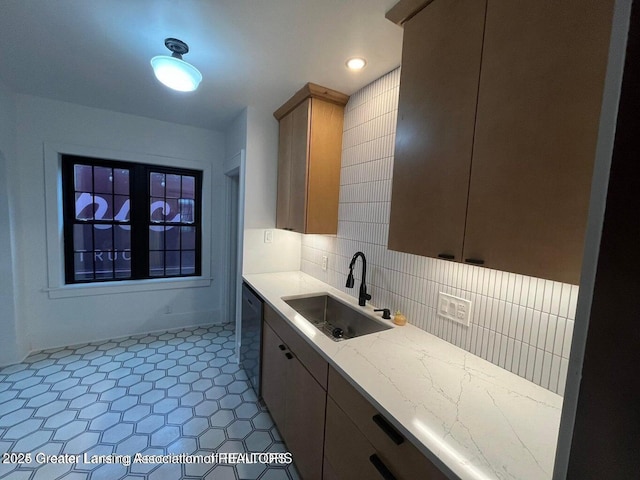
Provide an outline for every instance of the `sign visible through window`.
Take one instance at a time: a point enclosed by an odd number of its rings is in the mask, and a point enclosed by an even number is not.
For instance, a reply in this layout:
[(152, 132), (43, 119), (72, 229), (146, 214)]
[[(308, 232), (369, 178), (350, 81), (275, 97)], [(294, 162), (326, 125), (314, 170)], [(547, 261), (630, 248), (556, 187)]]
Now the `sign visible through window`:
[(119, 162), (64, 155), (62, 159), (63, 179), (65, 275), (66, 283), (74, 283), (201, 275), (201, 194), (202, 172), (198, 171), (134, 163)]

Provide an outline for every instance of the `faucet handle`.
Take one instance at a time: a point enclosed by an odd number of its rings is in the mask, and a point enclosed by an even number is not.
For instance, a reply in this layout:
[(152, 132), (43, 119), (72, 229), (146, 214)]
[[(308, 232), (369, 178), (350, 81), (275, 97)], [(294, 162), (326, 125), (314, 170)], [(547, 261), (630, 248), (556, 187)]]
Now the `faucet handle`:
[(387, 320), (391, 319), (390, 313), (390, 309), (384, 308), (382, 309), (374, 309), (374, 312), (378, 312), (382, 311), (383, 312), (382, 317), (383, 319), (387, 319)]

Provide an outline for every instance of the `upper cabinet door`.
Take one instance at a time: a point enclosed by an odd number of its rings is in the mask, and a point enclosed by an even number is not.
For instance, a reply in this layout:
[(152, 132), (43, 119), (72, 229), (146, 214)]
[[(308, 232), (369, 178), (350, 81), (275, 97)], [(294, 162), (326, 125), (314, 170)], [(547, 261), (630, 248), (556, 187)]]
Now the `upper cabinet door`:
[(280, 120), (279, 127), (279, 146), (278, 161), (277, 194), (276, 228), (287, 229), (289, 226), (290, 192), (291, 188), (291, 161), (292, 163), (291, 153), (293, 116), (290, 114), (285, 116)]
[(306, 201), (307, 189), (309, 156), (308, 147), (310, 99), (307, 99), (286, 115), (279, 120), (279, 141), (277, 197), (276, 227), (301, 233), (305, 233), (307, 217)]
[(289, 220), (288, 228), (296, 232), (301, 233), (306, 233), (307, 211), (307, 190), (309, 159), (309, 142), (308, 144), (311, 99), (306, 99), (290, 113), (292, 125), (291, 148), (291, 177), (289, 205)]
[(404, 24), (404, 40), (394, 165), (389, 240), (390, 249), (428, 256), (448, 255), (460, 259), (463, 241), (481, 55), (486, 1), (436, 0)]
[(539, 0), (532, 2), (515, 2), (511, 0), (489, 0), (488, 4), (479, 92), (467, 221), (464, 243), (464, 257), (482, 259), (487, 267), (577, 284), (579, 279), (608, 49), (614, 0)]
[(342, 143), (344, 111), (343, 106), (321, 100), (316, 98), (311, 98), (311, 113), (309, 147), (307, 207), (307, 222), (306, 227), (308, 233), (333, 233), (337, 231)]

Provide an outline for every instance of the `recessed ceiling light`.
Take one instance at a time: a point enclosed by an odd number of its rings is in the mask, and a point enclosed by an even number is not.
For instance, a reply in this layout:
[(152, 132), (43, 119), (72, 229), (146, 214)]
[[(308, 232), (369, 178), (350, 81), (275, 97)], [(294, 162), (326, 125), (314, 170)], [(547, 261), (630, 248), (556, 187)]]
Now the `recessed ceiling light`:
[(367, 63), (365, 59), (361, 57), (352, 57), (346, 61), (346, 64), (347, 68), (353, 71), (357, 71), (361, 70), (365, 67)]

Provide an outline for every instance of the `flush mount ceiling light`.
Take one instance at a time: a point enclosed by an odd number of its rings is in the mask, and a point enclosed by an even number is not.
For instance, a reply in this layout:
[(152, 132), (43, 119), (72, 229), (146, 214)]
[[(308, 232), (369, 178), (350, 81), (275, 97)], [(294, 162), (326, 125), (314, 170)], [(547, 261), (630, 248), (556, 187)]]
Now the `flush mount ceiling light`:
[(362, 70), (366, 65), (367, 63), (365, 59), (361, 57), (352, 57), (346, 61), (346, 65), (349, 70), (356, 71)]
[(156, 56), (151, 59), (151, 63), (156, 77), (161, 83), (174, 90), (186, 92), (196, 90), (203, 77), (198, 69), (182, 59), (182, 55), (188, 53), (189, 49), (188, 45), (182, 41), (174, 38), (166, 38), (164, 44), (172, 52), (171, 56), (164, 55)]

